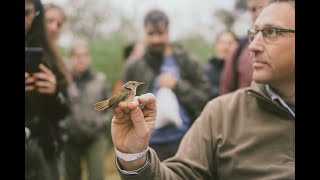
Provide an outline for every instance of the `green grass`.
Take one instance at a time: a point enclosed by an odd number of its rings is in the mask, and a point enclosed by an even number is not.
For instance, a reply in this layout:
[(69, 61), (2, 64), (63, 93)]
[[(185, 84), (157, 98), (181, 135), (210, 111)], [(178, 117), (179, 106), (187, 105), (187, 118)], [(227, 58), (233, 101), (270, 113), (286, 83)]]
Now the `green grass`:
[(199, 39), (183, 39), (176, 42), (180, 43), (179, 44), (183, 45), (188, 52), (195, 57), (197, 61), (201, 64), (205, 63), (207, 62), (209, 57), (213, 55), (214, 55), (214, 53), (210, 44), (203, 40)]
[[(121, 74), (123, 70), (124, 62), (122, 55), (123, 48), (127, 42), (126, 38), (122, 36), (118, 33), (114, 33), (109, 35), (105, 38), (92, 41), (89, 42), (89, 46), (91, 51), (92, 61), (92, 67), (106, 74), (112, 86), (113, 87), (118, 80), (121, 79)], [(202, 64), (206, 62), (209, 57), (214, 53), (210, 44), (205, 41), (201, 39), (191, 38), (193, 39), (185, 39), (179, 40), (176, 42), (185, 47), (188, 52), (192, 55)], [(67, 49), (61, 49), (62, 56), (68, 56), (68, 52)]]
[(112, 87), (115, 83), (115, 82), (121, 79), (121, 75), (124, 63), (124, 61), (122, 57), (122, 50), (126, 42), (125, 38), (117, 34), (114, 34), (107, 39), (103, 39), (93, 42), (89, 43), (91, 51), (92, 59), (92, 66), (98, 70), (101, 71), (106, 74), (111, 83)]

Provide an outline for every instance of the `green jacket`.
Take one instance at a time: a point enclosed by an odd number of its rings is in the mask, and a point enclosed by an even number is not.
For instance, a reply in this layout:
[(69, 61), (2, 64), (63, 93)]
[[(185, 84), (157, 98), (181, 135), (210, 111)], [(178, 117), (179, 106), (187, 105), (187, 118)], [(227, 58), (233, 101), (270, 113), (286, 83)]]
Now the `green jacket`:
[[(180, 69), (180, 78), (177, 82), (176, 86), (173, 90), (177, 96), (178, 100), (186, 109), (192, 120), (196, 119), (202, 110), (205, 105), (210, 99), (209, 82), (207, 78), (203, 73), (199, 63), (194, 59), (180, 46), (176, 44), (172, 44), (173, 52), (179, 65)], [(126, 82), (130, 80), (133, 80), (146, 82), (146, 84), (138, 87), (137, 92), (137, 96), (146, 93), (151, 92), (152, 87), (152, 83), (156, 77), (160, 74), (160, 67), (162, 62), (162, 58), (160, 57), (151, 56), (150, 54), (146, 53), (141, 59), (137, 59), (133, 62), (128, 64), (125, 69), (124, 73), (123, 82)]]
[(265, 86), (253, 83), (251, 87), (238, 90), (232, 93), (218, 97), (210, 101), (206, 106), (204, 110), (184, 137), (177, 153), (174, 157), (168, 159), (162, 163), (158, 159), (154, 150), (151, 150), (149, 154), (150, 160), (145, 167), (138, 175), (128, 176), (121, 174), (121, 179), (169, 179), (176, 180), (180, 179), (185, 180), (213, 179), (226, 180), (287, 180), (295, 178), (295, 118), (284, 108), (280, 106), (267, 97)]

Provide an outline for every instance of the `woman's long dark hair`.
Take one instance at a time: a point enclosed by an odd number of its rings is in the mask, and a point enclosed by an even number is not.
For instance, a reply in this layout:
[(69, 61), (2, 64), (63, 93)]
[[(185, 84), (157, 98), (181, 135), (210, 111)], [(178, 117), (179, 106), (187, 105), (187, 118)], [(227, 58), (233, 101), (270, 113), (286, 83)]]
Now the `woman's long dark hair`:
[(63, 62), (61, 57), (54, 45), (50, 42), (45, 29), (44, 18), (44, 11), (43, 6), (40, 0), (24, 0), (33, 4), (34, 4), (36, 13), (38, 10), (39, 14), (39, 15), (35, 17), (32, 23), (30, 30), (26, 33), (25, 40), (25, 46), (28, 47), (42, 47), (44, 51), (44, 57), (43, 59), (45, 64), (56, 76), (58, 84), (58, 88), (66, 89), (71, 80), (71, 77), (67, 70), (66, 66)]

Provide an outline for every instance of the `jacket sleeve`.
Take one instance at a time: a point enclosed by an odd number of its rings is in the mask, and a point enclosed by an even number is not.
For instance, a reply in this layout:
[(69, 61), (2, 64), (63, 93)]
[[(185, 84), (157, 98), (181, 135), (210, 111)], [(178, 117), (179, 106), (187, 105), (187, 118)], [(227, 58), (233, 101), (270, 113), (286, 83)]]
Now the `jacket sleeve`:
[(161, 163), (157, 156), (155, 151), (150, 148), (149, 156), (150, 160), (147, 164), (145, 168), (140, 171), (138, 175), (125, 175), (120, 173), (121, 179), (134, 180), (143, 180), (164, 179), (169, 180), (202, 179), (217, 179), (216, 165), (215, 158), (217, 143), (218, 143), (217, 138), (213, 137), (212, 129), (213, 125), (211, 117), (212, 111), (212, 107), (208, 107), (206, 106), (204, 110), (186, 134), (182, 140), (178, 150), (175, 156), (170, 158), (166, 160)]
[(187, 74), (184, 78), (180, 78), (177, 82), (176, 87), (173, 89), (176, 94), (180, 103), (184, 105), (191, 114), (192, 118), (194, 119), (198, 116), (205, 105), (210, 99), (209, 79), (208, 81), (208, 79), (203, 72), (200, 66), (195, 60), (191, 59), (192, 60), (188, 61), (192, 63), (188, 66), (182, 66), (182, 68), (186, 68), (184, 70)]

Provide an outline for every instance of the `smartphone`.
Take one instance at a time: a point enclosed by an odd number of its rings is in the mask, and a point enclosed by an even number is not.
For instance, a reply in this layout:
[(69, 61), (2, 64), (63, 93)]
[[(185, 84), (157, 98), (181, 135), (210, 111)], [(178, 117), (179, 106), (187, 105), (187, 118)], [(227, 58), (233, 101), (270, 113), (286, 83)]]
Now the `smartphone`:
[(38, 67), (41, 62), (42, 64), (43, 52), (43, 48), (39, 47), (25, 47), (25, 72), (33, 73), (34, 72), (38, 72), (40, 71)]

